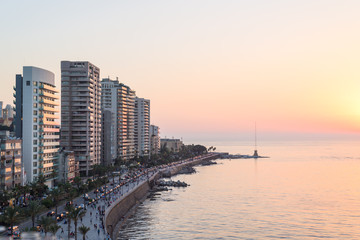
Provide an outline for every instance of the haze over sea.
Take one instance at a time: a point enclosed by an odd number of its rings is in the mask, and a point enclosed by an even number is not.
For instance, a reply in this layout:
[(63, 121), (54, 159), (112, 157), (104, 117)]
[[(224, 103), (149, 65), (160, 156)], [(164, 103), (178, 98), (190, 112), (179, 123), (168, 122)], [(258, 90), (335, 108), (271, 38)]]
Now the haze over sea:
[[(191, 175), (179, 175), (172, 178), (186, 182), (192, 186), (185, 188), (174, 188), (170, 191), (162, 193), (151, 200), (147, 199), (127, 221), (120, 233), (119, 239), (276, 239), (280, 238), (291, 239), (360, 239), (360, 154), (359, 149), (360, 141), (292, 141), (288, 142), (262, 142), (258, 154), (272, 156), (268, 159), (251, 159), (217, 160), (217, 165), (196, 167), (198, 173)], [(251, 143), (241, 142), (217, 144), (217, 151), (226, 151), (231, 153), (252, 154), (253, 148)]]

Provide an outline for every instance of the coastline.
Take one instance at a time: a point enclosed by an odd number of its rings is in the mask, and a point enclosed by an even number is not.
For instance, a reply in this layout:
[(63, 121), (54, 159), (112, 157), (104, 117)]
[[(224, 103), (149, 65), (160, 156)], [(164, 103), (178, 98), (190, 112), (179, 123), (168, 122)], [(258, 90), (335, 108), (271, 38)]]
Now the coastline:
[(209, 153), (204, 156), (200, 156), (190, 159), (183, 160), (162, 168), (159, 168), (150, 176), (146, 179), (138, 183), (138, 185), (115, 201), (106, 209), (105, 214), (105, 226), (106, 230), (110, 235), (112, 239), (117, 239), (120, 227), (124, 221), (136, 208), (139, 204), (145, 200), (149, 193), (149, 192), (155, 184), (156, 180), (166, 175), (166, 177), (175, 175), (185, 167), (197, 165), (204, 161), (215, 159), (218, 157), (218, 153)]

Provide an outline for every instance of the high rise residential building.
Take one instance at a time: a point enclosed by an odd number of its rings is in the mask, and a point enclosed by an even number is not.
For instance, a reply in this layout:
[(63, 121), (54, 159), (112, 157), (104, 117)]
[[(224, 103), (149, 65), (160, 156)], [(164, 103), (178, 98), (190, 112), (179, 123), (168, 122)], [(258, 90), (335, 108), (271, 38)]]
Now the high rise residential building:
[(55, 87), (55, 82), (54, 73), (37, 67), (25, 66), (23, 69), (23, 75), (16, 75), (16, 91), (15, 95), (16, 99), (16, 111), (15, 120), (16, 136), (22, 139), (23, 146), (22, 150), (23, 156), (23, 162), (26, 174), (26, 182), (34, 182), (41, 174), (46, 178), (46, 183), (49, 187), (53, 186), (55, 178), (54, 172), (57, 165), (58, 157), (59, 143), (58, 102), (58, 91)]
[(21, 146), (22, 142), (21, 139), (12, 137), (8, 131), (0, 131), (0, 151), (1, 155), (0, 170), (0, 190), (7, 190), (13, 188), (18, 185), (22, 185), (22, 179), (23, 175), (21, 157)]
[(150, 154), (153, 155), (158, 154), (160, 151), (160, 131), (159, 127), (154, 125), (150, 125)]
[(61, 111), (61, 146), (67, 151), (74, 151), (75, 159), (79, 163), (80, 171), (81, 176), (88, 176), (94, 164), (100, 164), (101, 158), (101, 96), (100, 69), (91, 63), (86, 61), (61, 61)]
[[(101, 84), (102, 88), (102, 110), (107, 110), (111, 112), (111, 134), (110, 138), (111, 142), (110, 153), (113, 159), (117, 159), (125, 161), (129, 160), (135, 157), (134, 128), (135, 93), (136, 92), (132, 90), (127, 86), (121, 83), (117, 80), (112, 80), (107, 78), (102, 80)], [(104, 148), (103, 151), (109, 151), (108, 149)]]
[(135, 102), (135, 122), (134, 126), (135, 144), (135, 152), (137, 156), (137, 157), (148, 156), (149, 156), (150, 152), (150, 138), (149, 134), (150, 128), (150, 100), (136, 97)]

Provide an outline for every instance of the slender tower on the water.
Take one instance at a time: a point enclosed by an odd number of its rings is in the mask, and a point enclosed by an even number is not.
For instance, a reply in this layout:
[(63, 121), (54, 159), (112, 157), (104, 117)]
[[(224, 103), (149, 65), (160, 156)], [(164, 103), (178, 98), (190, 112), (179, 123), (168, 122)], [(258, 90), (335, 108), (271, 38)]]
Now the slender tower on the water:
[(256, 122), (255, 123), (255, 148), (254, 152), (253, 157), (256, 158), (258, 157), (257, 146), (257, 135)]

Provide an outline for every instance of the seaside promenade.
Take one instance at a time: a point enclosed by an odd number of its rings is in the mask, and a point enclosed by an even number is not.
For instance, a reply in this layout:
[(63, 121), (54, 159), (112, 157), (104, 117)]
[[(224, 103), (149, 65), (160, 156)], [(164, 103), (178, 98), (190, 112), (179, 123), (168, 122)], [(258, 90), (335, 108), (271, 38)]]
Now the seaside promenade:
[[(90, 228), (86, 235), (86, 239), (103, 239), (105, 240), (112, 239), (105, 227), (105, 212), (115, 206), (115, 203), (120, 201), (126, 197), (128, 193), (134, 190), (139, 186), (148, 180), (156, 174), (167, 171), (172, 168), (197, 162), (209, 157), (209, 155), (213, 155), (215, 153), (211, 153), (205, 155), (179, 161), (169, 164), (151, 168), (149, 169), (144, 169), (134, 172), (127, 176), (117, 177), (110, 179), (105, 193), (97, 194), (92, 191), (88, 192), (88, 196), (95, 200), (91, 203), (85, 205), (84, 202), (83, 196), (80, 196), (73, 201), (75, 206), (79, 206), (83, 203), (86, 213), (84, 217), (78, 221), (77, 228), (83, 225)], [(75, 230), (73, 221), (71, 222), (70, 227), (71, 236), (68, 238), (68, 224), (66, 219), (62, 220), (57, 223), (61, 227), (56, 234), (56, 238), (51, 233), (47, 233), (47, 237), (42, 231), (40, 234), (41, 239), (71, 239), (75, 239), (74, 234)], [(31, 221), (28, 221), (20, 224), (20, 229), (31, 226)], [(58, 207), (58, 213), (65, 211), (65, 206), (63, 205)], [(77, 238), (82, 240), (82, 236), (78, 229), (77, 234)], [(127, 177), (127, 180), (122, 179)], [(114, 186), (110, 184), (115, 183)]]

